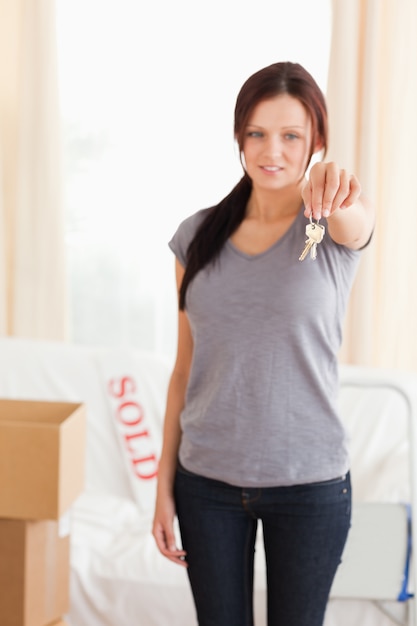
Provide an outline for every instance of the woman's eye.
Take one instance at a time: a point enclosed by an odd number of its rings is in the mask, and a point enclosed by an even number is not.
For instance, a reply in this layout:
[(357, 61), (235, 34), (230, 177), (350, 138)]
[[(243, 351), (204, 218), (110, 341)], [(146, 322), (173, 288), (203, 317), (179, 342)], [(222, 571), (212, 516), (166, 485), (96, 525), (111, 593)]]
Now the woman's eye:
[(285, 138), (290, 140), (294, 140), (298, 138), (298, 135), (297, 135), (293, 133), (287, 133), (285, 136)]
[(263, 136), (261, 132), (259, 131), (248, 131), (247, 136), (250, 137), (258, 138)]

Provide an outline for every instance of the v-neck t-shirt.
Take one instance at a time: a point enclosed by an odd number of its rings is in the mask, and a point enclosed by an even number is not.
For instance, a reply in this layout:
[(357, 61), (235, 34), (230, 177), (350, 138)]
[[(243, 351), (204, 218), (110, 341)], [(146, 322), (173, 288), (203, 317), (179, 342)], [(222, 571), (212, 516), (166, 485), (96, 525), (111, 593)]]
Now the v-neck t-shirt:
[[(198, 272), (187, 289), (186, 308), (193, 339), (193, 355), (184, 408), (180, 417), (182, 433), (179, 454), (180, 463), (191, 472), (237, 486), (256, 487), (284, 486), (331, 479), (345, 474), (349, 468), (347, 436), (338, 413), (338, 368), (337, 355), (341, 344), (343, 320), (360, 253), (335, 243), (327, 233), (319, 245), (315, 261), (308, 255), (304, 261), (298, 261), (306, 240), (305, 229), (307, 222), (302, 209), (286, 232), (263, 253), (252, 255), (245, 253), (228, 240), (216, 260)], [(182, 265), (186, 267), (188, 246), (209, 209), (203, 209), (184, 220), (168, 244)]]

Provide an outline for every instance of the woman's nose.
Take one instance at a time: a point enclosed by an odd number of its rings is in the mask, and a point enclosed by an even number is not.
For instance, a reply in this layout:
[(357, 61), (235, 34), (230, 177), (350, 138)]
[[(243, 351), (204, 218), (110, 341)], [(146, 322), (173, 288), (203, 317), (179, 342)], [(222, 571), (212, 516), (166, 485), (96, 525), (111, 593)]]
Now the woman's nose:
[(272, 136), (273, 137), (270, 137), (267, 143), (266, 150), (267, 148), (267, 155), (274, 158), (280, 156), (282, 152), (282, 142), (280, 137), (276, 137)]

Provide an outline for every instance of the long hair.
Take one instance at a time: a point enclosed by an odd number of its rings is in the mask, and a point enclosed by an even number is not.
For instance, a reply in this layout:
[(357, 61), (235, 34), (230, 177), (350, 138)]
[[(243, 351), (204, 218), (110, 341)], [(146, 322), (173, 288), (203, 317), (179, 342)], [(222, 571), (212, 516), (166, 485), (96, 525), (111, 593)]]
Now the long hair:
[[(312, 140), (309, 153), (308, 164), (311, 159), (318, 140), (321, 140), (324, 155), (327, 149), (328, 135), (327, 110), (324, 96), (313, 77), (299, 64), (288, 62), (279, 62), (261, 69), (248, 78), (241, 88), (236, 101), (234, 116), (234, 134), (241, 156), (244, 148), (245, 130), (255, 107), (261, 102), (282, 94), (287, 94), (299, 100), (305, 108), (311, 119), (312, 127)], [(188, 247), (186, 268), (179, 293), (179, 310), (185, 310), (187, 287), (198, 272), (218, 257), (225, 243), (245, 218), (246, 206), (252, 190), (252, 181), (246, 173), (226, 197), (208, 211)]]

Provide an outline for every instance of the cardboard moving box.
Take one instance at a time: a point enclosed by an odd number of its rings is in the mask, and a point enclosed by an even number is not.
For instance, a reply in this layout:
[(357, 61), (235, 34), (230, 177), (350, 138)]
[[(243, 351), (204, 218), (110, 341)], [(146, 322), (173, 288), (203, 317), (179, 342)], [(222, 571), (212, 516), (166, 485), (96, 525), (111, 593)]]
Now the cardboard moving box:
[(68, 509), (84, 488), (86, 424), (86, 411), (84, 405), (71, 403), (11, 400), (0, 400), (0, 518), (36, 520), (59, 519)]
[[(69, 583), (70, 567), (69, 563), (70, 543), (70, 536), (59, 537), (59, 523), (55, 521), (25, 521), (0, 519), (0, 626), (44, 626), (61, 618), (69, 610)], [(58, 626), (63, 622), (58, 621)]]

